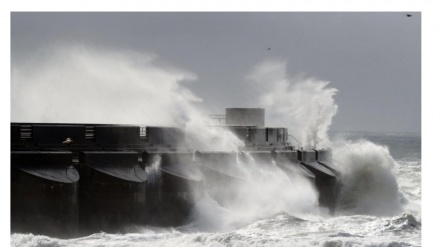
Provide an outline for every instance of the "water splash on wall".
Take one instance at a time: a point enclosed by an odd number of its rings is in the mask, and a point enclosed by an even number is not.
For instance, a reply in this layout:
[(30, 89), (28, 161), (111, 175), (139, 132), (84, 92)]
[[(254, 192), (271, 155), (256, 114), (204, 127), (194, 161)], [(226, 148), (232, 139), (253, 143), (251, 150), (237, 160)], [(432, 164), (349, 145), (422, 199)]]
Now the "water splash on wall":
[(290, 76), (287, 72), (287, 62), (278, 60), (266, 60), (253, 68), (247, 77), (259, 94), (258, 100), (260, 105), (266, 109), (266, 116), (269, 124), (277, 126), (284, 126), (289, 128), (289, 133), (297, 139), (306, 148), (320, 148), (329, 146), (329, 141), (327, 132), (337, 111), (338, 107), (333, 98), (337, 91), (335, 88), (328, 87), (329, 82), (316, 79), (311, 77), (307, 78), (298, 76), (294, 77)]
[(338, 202), (338, 211), (343, 214), (361, 214), (383, 216), (396, 215), (402, 211), (402, 206), (400, 202), (400, 195), (396, 177), (396, 168), (397, 164), (390, 154), (388, 148), (365, 140), (350, 141), (344, 140), (333, 142), (334, 146), (333, 153), (334, 163), (341, 173), (341, 181), (343, 185)]
[(230, 231), (244, 226), (257, 220), (271, 217), (280, 213), (285, 213), (289, 215), (294, 215), (298, 217), (306, 217), (319, 215), (319, 209), (317, 201), (317, 193), (311, 182), (299, 175), (295, 176), (289, 175), (279, 168), (275, 163), (256, 160), (248, 153), (244, 153), (242, 161), (234, 164), (243, 176), (241, 179), (235, 179), (233, 190), (228, 190), (226, 183), (230, 181), (218, 181), (212, 186), (217, 186), (223, 188), (221, 196), (215, 193), (220, 190), (211, 188), (214, 193), (206, 192), (205, 196), (196, 202), (192, 222), (193, 226), (197, 229), (207, 231)]

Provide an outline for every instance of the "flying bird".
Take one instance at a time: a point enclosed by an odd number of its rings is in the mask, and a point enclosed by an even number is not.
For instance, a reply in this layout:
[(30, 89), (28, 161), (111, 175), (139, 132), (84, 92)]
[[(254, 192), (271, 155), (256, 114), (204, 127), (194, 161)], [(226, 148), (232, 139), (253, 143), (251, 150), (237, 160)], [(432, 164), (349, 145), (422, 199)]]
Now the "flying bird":
[(267, 48), (266, 50), (271, 50), (271, 48)]
[(64, 144), (70, 145), (73, 141), (70, 137), (67, 137), (65, 141), (61, 142)]
[(413, 15), (411, 14), (406, 14), (407, 17), (411, 17)]

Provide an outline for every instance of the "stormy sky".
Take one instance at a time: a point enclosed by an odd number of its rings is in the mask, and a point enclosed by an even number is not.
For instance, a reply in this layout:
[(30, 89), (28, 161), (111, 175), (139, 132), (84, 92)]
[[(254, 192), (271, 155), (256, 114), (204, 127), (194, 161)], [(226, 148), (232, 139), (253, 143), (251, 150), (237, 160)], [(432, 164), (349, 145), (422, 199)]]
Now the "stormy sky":
[[(289, 78), (310, 78), (330, 82), (327, 86), (338, 90), (334, 97), (338, 109), (329, 130), (342, 131), (362, 131), (421, 132), (421, 12), (412, 12), (409, 18), (406, 12), (254, 12), (224, 12), (177, 12), (97, 13), (89, 12), (75, 13), (11, 12), (11, 57), (12, 71), (19, 70), (25, 75), (36, 74), (55, 62), (37, 66), (50, 57), (52, 51), (61, 47), (87, 47), (92, 50), (105, 50), (143, 54), (154, 60), (154, 64), (163, 68), (168, 68), (182, 78), (184, 84), (192, 93), (189, 98), (203, 100), (199, 102), (210, 113), (222, 113), (226, 107), (262, 107), (256, 99), (257, 85), (248, 83), (250, 72), (258, 65), (266, 61), (276, 61), (284, 65)], [(15, 114), (14, 101), (19, 100), (12, 75), (11, 91), (12, 121), (23, 120)], [(56, 94), (56, 87), (46, 86), (48, 94)], [(29, 65), (35, 69), (31, 73), (25, 70)], [(20, 82), (26, 89), (26, 82), (23, 78)], [(114, 96), (115, 102), (123, 99)], [(148, 105), (148, 96), (144, 101)]]

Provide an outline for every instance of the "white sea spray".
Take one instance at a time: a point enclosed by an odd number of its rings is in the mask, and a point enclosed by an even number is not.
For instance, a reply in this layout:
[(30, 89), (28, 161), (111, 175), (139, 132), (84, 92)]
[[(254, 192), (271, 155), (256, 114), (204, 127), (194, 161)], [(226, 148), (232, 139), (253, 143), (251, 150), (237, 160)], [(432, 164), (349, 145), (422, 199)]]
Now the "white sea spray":
[(258, 103), (266, 109), (267, 118), (272, 125), (279, 126), (285, 126), (289, 128), (289, 133), (298, 140), (304, 148), (321, 148), (329, 147), (329, 141), (327, 133), (333, 118), (337, 114), (338, 107), (333, 98), (339, 90), (329, 87), (329, 82), (320, 80), (312, 77), (290, 76), (287, 70), (287, 62), (277, 59), (273, 59), (264, 61), (253, 68), (247, 77), (251, 83), (252, 87), (258, 92)]

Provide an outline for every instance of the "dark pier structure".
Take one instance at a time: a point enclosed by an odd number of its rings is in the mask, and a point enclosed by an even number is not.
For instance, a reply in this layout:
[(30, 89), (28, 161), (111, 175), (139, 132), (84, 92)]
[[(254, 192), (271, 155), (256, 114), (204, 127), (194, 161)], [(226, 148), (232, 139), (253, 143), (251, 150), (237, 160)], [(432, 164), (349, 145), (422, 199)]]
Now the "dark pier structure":
[(59, 237), (74, 237), (101, 231), (112, 232), (123, 231), (124, 227), (137, 225), (177, 226), (186, 223), (195, 202), (203, 189), (210, 191), (214, 197), (234, 197), (234, 183), (246, 178), (237, 167), (238, 162), (246, 162), (248, 156), (260, 162), (274, 164), (287, 173), (304, 177), (316, 185), (319, 195), (319, 204), (334, 212), (339, 187), (338, 180), (339, 173), (332, 164), (329, 150), (304, 150), (293, 147), (288, 141), (287, 128), (272, 128), (264, 126), (264, 109), (256, 108), (228, 108), (226, 112), (225, 123), (215, 127), (227, 128), (245, 143), (245, 147), (239, 152), (200, 151), (194, 149), (186, 143), (187, 134), (181, 128), (129, 125), (48, 123), (11, 123), (11, 232), (41, 234)]

